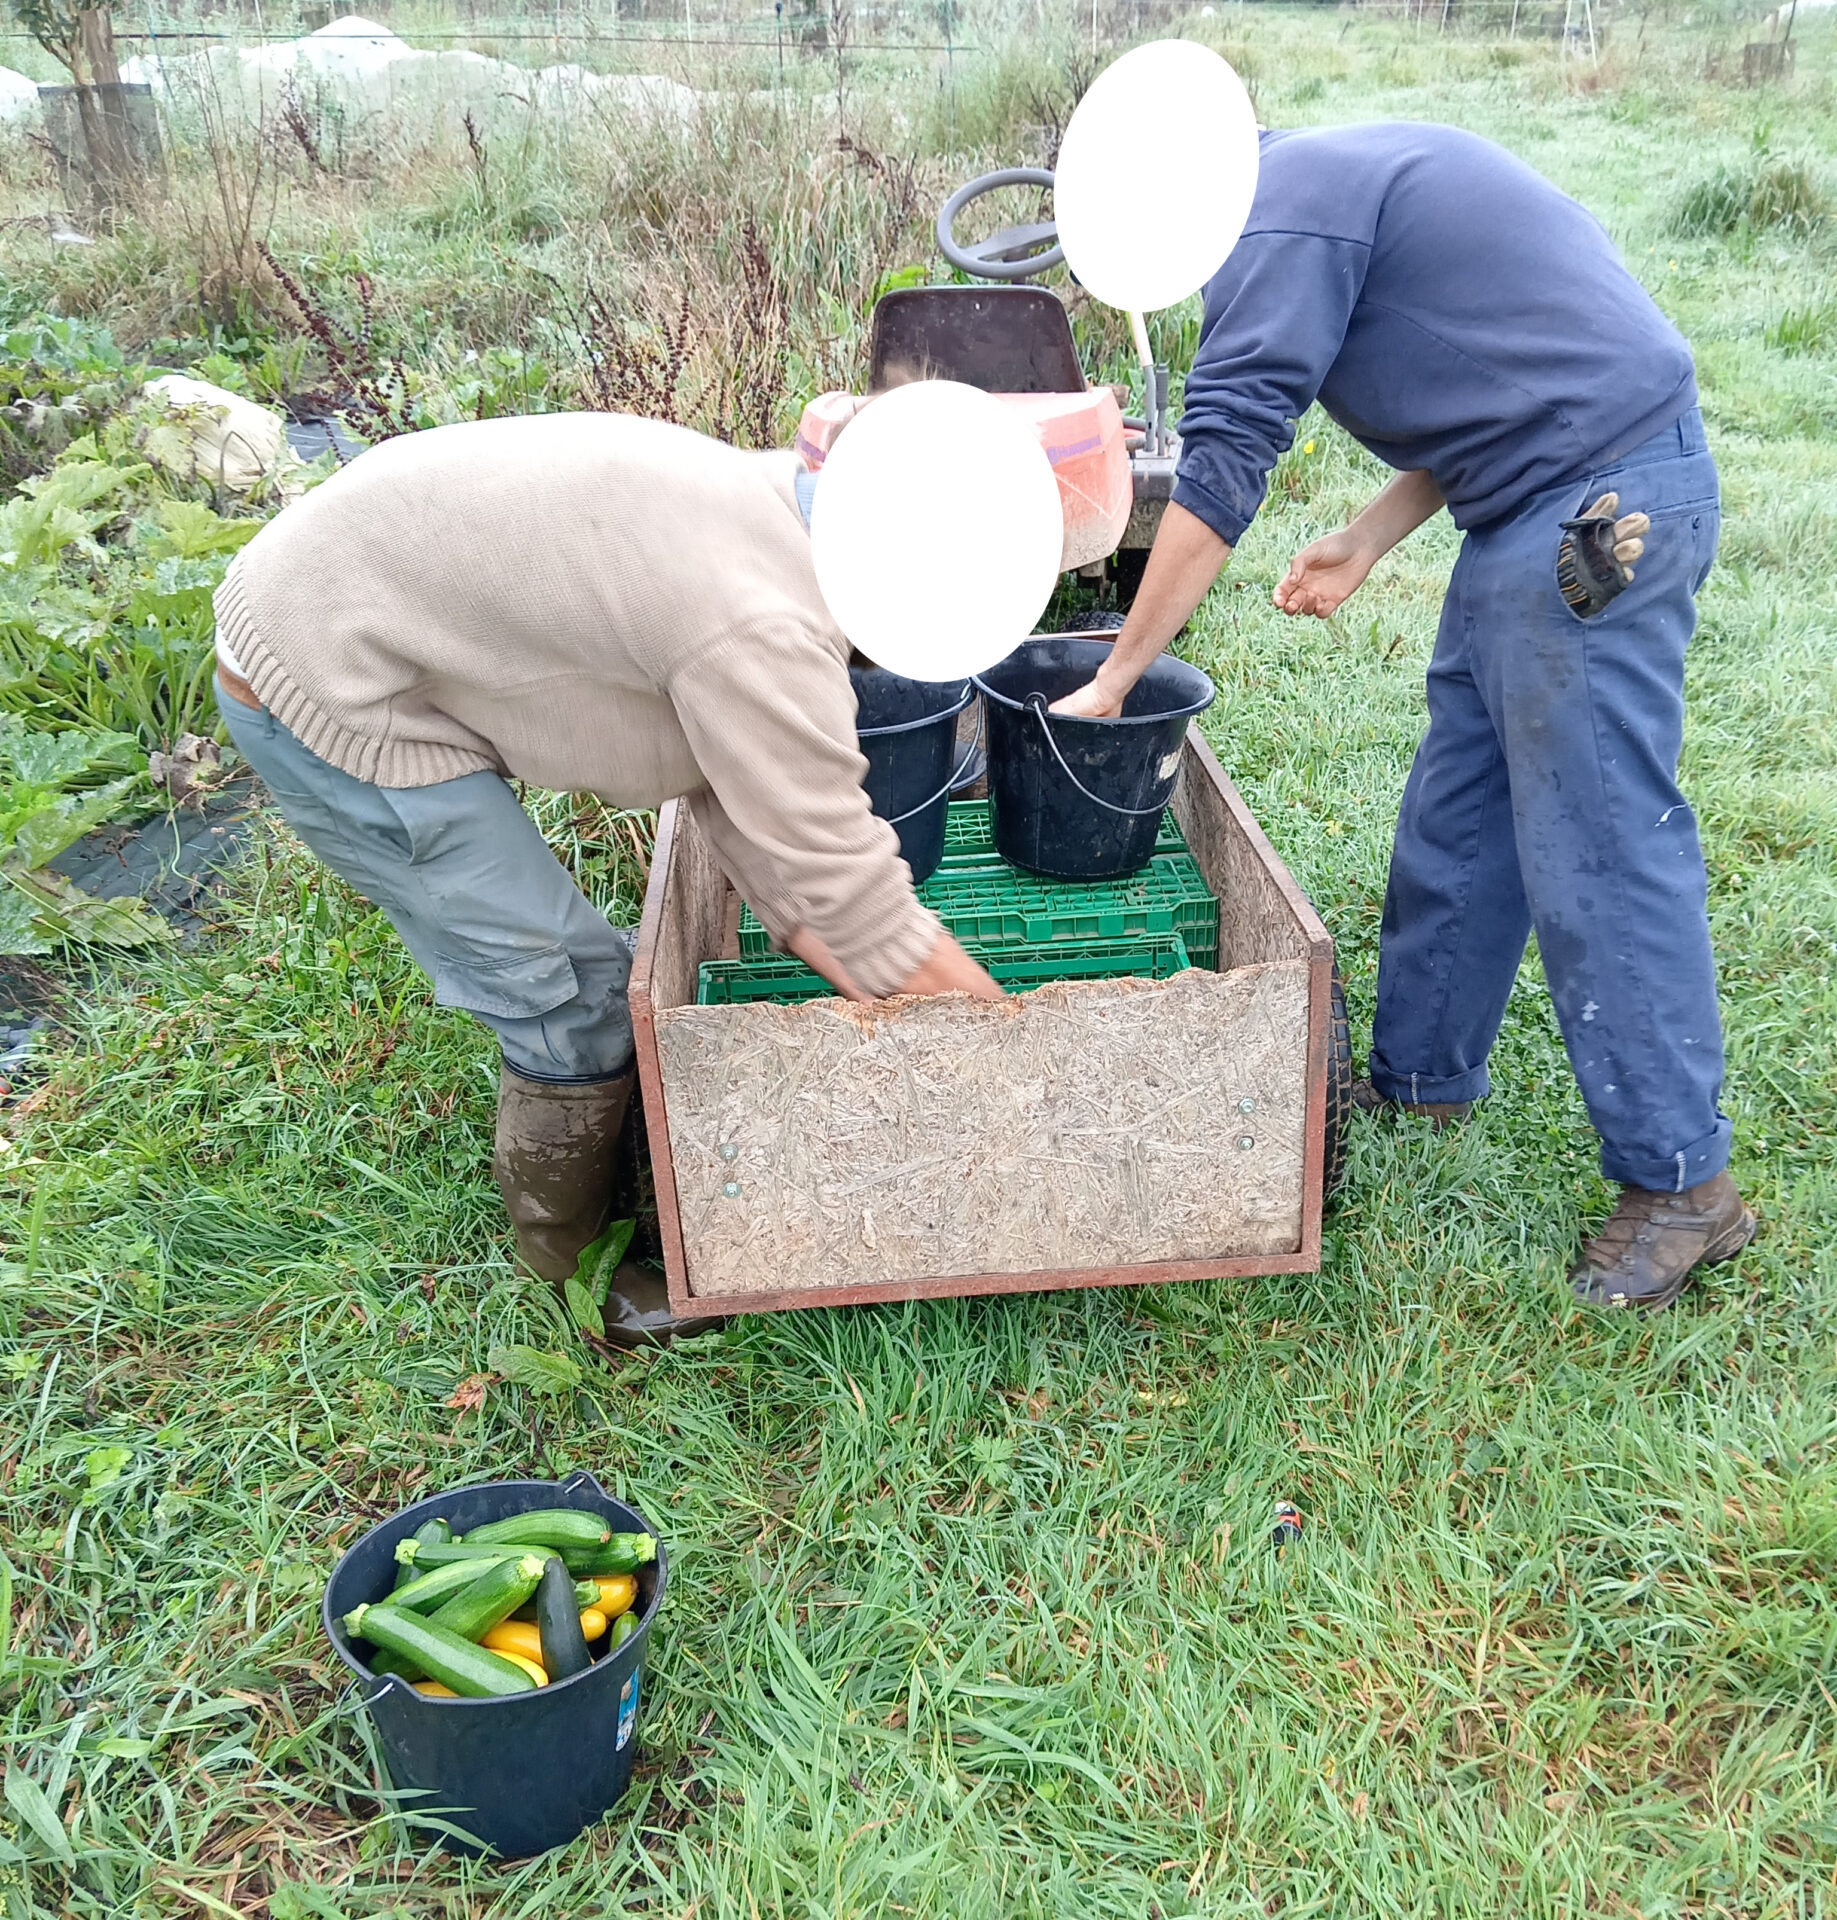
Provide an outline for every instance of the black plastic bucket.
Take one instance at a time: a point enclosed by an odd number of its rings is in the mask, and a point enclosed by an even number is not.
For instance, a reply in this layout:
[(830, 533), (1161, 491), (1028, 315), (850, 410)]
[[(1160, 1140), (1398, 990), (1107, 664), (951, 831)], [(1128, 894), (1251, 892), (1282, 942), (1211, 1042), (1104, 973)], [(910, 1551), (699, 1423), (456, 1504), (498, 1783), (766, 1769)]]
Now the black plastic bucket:
[(1164, 654), (1152, 663), (1126, 698), (1121, 717), (1100, 720), (1048, 714), (1049, 705), (1087, 683), (1111, 652), (1111, 642), (1055, 635), (1031, 640), (975, 680), (986, 697), (991, 815), (994, 846), (1012, 865), (1061, 879), (1104, 879), (1133, 873), (1151, 859), (1164, 808), (1176, 785), (1187, 721), (1212, 703), (1216, 690), (1204, 672)]
[(444, 1518), (457, 1534), (510, 1515), (563, 1505), (601, 1514), (614, 1532), (652, 1531), (642, 1516), (607, 1493), (584, 1471), (559, 1484), (526, 1480), (482, 1484), (424, 1499), (365, 1534), (338, 1562), (321, 1603), (324, 1627), (339, 1657), (357, 1673), (400, 1817), (438, 1835), (451, 1851), (523, 1858), (566, 1843), (612, 1808), (629, 1783), (636, 1756), (636, 1726), (648, 1638), (667, 1584), (665, 1548), (637, 1575), (639, 1626), (626, 1643), (574, 1677), (523, 1693), (484, 1699), (445, 1699), (423, 1695), (397, 1676), (374, 1677), (343, 1631), (342, 1620), (356, 1605), (380, 1601), (394, 1588), (396, 1544), (432, 1518)]
[(873, 811), (894, 826), (915, 884), (934, 872), (943, 855), (950, 792), (965, 781), (976, 743), (959, 759), (956, 736), (958, 718), (976, 696), (971, 680), (928, 684), (875, 668), (850, 667), (857, 704), (857, 737), (868, 764), (865, 785)]

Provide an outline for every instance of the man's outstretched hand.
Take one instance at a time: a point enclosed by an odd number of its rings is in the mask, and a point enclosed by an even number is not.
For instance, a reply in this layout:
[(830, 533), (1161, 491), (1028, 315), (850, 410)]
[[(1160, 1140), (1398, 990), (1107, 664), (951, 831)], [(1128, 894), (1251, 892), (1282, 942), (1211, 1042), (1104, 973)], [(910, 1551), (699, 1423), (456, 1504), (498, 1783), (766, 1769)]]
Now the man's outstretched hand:
[(1398, 472), (1348, 526), (1300, 549), (1272, 596), (1275, 607), (1288, 614), (1328, 618), (1361, 586), (1379, 559), (1444, 506), (1443, 494), (1427, 470)]
[(1295, 555), (1284, 578), (1275, 587), (1272, 597), (1275, 607), (1287, 614), (1326, 618), (1332, 615), (1366, 579), (1379, 556), (1349, 527), (1310, 543)]

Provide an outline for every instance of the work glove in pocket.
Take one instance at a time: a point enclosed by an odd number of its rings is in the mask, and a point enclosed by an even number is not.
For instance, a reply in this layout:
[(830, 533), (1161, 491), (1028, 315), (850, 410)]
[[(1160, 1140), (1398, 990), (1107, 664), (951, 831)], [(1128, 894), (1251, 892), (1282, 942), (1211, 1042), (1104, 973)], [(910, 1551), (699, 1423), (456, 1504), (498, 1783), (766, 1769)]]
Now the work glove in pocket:
[(1650, 516), (1640, 511), (1620, 517), (1618, 493), (1608, 492), (1600, 496), (1580, 517), (1563, 522), (1556, 567), (1558, 586), (1567, 604), (1584, 621), (1601, 613), (1634, 579), (1633, 563), (1644, 553), (1644, 537), (1650, 528)]

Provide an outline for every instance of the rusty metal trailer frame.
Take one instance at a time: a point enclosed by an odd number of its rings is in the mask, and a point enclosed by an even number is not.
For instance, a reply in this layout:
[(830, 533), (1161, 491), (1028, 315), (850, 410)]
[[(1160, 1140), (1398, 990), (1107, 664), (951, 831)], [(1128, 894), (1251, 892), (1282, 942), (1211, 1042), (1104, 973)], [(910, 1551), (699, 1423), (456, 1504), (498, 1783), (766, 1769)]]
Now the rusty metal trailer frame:
[(698, 963), (721, 954), (736, 908), (682, 802), (670, 802), (661, 816), (630, 986), (630, 1002), (670, 1299), (677, 1312), (706, 1311), (713, 1304), (744, 1312), (1118, 1285), (1148, 1285), (1318, 1270), (1320, 1257), (1334, 947), (1331, 938), (1195, 726), (1188, 731), (1174, 810), (1211, 889), (1221, 898), (1219, 971), (1272, 959), (1307, 961), (1308, 979), (1300, 1232), (1288, 1251), (1036, 1271), (959, 1273), (929, 1279), (826, 1284), (738, 1295), (694, 1293), (684, 1235), (656, 1015), (694, 1000)]

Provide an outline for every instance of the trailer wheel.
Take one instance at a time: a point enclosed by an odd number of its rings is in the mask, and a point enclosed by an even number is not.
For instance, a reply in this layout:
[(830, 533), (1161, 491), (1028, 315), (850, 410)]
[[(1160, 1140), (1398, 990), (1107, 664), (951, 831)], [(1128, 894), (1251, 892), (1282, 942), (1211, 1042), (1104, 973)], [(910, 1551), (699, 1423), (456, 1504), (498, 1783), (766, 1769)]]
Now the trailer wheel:
[(1335, 964), (1330, 982), (1330, 1018), (1323, 1181), (1323, 1196), (1330, 1196), (1342, 1181), (1347, 1149), (1347, 1136), (1352, 1109), (1353, 1069), (1347, 1008), (1340, 971)]

